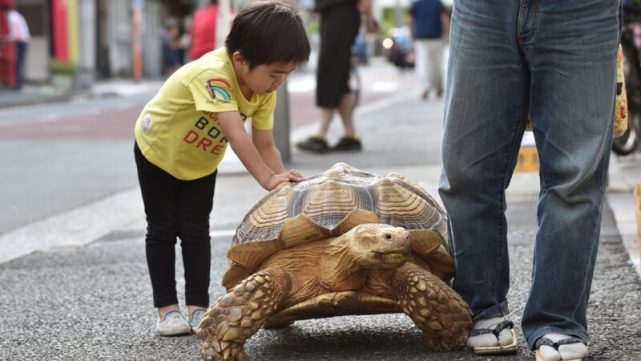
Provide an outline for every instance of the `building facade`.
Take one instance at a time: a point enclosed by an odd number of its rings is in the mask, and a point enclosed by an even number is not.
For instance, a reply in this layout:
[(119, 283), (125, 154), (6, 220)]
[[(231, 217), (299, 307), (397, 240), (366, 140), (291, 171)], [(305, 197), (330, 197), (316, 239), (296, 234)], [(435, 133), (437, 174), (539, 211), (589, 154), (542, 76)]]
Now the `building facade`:
[[(167, 17), (173, 17), (182, 25), (188, 25), (191, 15), (199, 7), (205, 4), (207, 0), (14, 0), (18, 10), (26, 19), (32, 35), (25, 62), (25, 77), (27, 82), (41, 84), (49, 82), (56, 64), (71, 67), (90, 81), (113, 78), (130, 78), (134, 76), (134, 66), (138, 66), (143, 78), (152, 79), (161, 78), (161, 46), (160, 31)], [(139, 55), (140, 65), (136, 65), (134, 45), (139, 46)], [(141, 16), (138, 20), (134, 17), (137, 13)]]

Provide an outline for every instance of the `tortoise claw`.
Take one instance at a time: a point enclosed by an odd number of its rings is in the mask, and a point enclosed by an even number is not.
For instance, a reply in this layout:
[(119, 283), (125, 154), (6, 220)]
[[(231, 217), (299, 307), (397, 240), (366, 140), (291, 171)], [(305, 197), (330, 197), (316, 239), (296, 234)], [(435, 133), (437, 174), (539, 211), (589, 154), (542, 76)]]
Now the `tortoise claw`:
[(429, 348), (435, 351), (449, 351), (462, 348), (465, 344), (472, 321), (472, 314), (467, 305), (460, 296), (453, 291), (448, 285), (428, 271), (413, 264), (406, 264), (396, 272), (394, 280), (399, 298), (398, 301), (401, 308), (425, 334), (425, 340)]
[(217, 340), (210, 343), (208, 342), (201, 344), (201, 355), (203, 360), (233, 361), (247, 361), (248, 359), (242, 345), (234, 342), (224, 342), (226, 341), (218, 342)]
[(290, 281), (286, 274), (278, 269), (260, 271), (249, 276), (228, 293), (220, 299), (208, 310), (206, 315), (201, 322), (198, 338), (201, 342), (201, 354), (204, 360), (214, 356), (217, 360), (232, 361), (244, 361), (248, 359), (243, 349), (244, 342), (262, 327), (266, 322), (270, 315), (274, 313), (283, 297), (290, 291)]

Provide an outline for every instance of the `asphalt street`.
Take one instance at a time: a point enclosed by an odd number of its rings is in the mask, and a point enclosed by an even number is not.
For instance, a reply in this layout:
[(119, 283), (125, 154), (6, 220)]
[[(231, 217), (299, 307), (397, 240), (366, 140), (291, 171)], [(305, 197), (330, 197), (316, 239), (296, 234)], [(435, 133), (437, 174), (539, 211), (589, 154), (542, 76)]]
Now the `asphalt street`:
[[(144, 214), (139, 214), (126, 224), (85, 245), (57, 247), (44, 252), (35, 252), (0, 264), (0, 360), (199, 360), (198, 345), (194, 336), (163, 338), (153, 335), (155, 313), (151, 305), (151, 293), (144, 255)], [(252, 360), (533, 360), (518, 327), (528, 289), (536, 221), (537, 176), (530, 174), (516, 174), (508, 191), (508, 215), (512, 278), (512, 287), (508, 296), (519, 337), (519, 351), (516, 355), (495, 357), (478, 357), (465, 350), (448, 353), (433, 353), (425, 347), (419, 330), (403, 314), (347, 317), (301, 321), (284, 330), (261, 330), (246, 343), (246, 351)], [(339, 160), (379, 174), (396, 171), (418, 182), (434, 194), (438, 172), (442, 101), (420, 102), (413, 92), (406, 91), (403, 96), (385, 100), (359, 113), (358, 125), (365, 147), (362, 153), (317, 155), (294, 152), (292, 166), (300, 168), (307, 176), (320, 172)], [(589, 360), (641, 360), (641, 284), (624, 246), (610, 206), (606, 206), (603, 220), (600, 249), (589, 308), (589, 320), (591, 337)], [(212, 280), (210, 293), (212, 302), (225, 293), (219, 282), (226, 268), (225, 254), (233, 231), (249, 208), (265, 193), (244, 173), (232, 173), (220, 175), (212, 218)], [(177, 277), (180, 296), (183, 292), (182, 266), (179, 261)], [(340, 127), (334, 126), (331, 132), (332, 139), (339, 137)], [(134, 195), (123, 202), (139, 203), (140, 199)]]

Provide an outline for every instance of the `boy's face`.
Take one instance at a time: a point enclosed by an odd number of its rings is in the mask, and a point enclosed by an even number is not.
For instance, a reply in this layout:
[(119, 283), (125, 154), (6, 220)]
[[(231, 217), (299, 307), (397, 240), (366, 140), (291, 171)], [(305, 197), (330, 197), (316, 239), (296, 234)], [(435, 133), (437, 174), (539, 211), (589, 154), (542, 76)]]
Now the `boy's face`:
[(237, 76), (242, 84), (251, 90), (251, 92), (260, 95), (265, 95), (274, 91), (287, 80), (288, 75), (294, 70), (296, 69), (297, 64), (293, 62), (278, 62), (267, 64), (258, 65), (251, 69), (248, 63), (244, 59), (239, 62), (239, 64)]

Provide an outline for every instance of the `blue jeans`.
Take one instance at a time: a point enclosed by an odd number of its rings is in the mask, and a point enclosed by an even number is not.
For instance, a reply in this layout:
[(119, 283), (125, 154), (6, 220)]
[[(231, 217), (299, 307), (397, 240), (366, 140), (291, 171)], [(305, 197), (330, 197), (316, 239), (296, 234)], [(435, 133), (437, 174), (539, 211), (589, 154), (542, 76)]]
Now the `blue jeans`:
[(16, 84), (15, 89), (21, 89), (23, 85), (24, 81), (24, 63), (28, 46), (28, 42), (16, 42)]
[(611, 143), (616, 81), (616, 53), (620, 31), (620, 1), (580, 0), (507, 0), (503, 1), (457, 0), (451, 24), (449, 67), (445, 105), (445, 131), (442, 146), (442, 169), (439, 192), (448, 213), (451, 245), (457, 268), (454, 287), (469, 304), (477, 320), (506, 315), (509, 311), (506, 297), (509, 286), (509, 269), (505, 191), (511, 179), (527, 119), (531, 118), (540, 159), (541, 188), (537, 211), (538, 221), (531, 286), (522, 321), (523, 331), (531, 349), (539, 337), (548, 333), (562, 333), (588, 340), (586, 314), (600, 231), (600, 225)]

